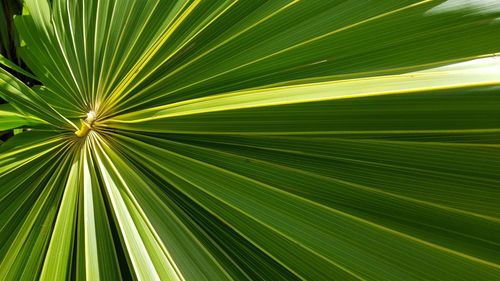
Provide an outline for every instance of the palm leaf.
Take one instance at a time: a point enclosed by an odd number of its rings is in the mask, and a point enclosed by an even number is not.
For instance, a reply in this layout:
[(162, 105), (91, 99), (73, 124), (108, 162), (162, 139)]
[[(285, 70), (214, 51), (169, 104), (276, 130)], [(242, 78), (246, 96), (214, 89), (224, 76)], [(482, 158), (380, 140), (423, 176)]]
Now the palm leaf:
[[(10, 103), (0, 109), (0, 129), (31, 128), (0, 145), (0, 280), (489, 280), (500, 280), (500, 196), (499, 187), (500, 62), (494, 55), (500, 47), (499, 5), (486, 1), (414, 1), (241, 1), (217, 0), (213, 1), (25, 0), (28, 12), (14, 19), (22, 44), (18, 52), (42, 86), (30, 88), (1, 68), (0, 72), (0, 96)], [(15, 70), (16, 66), (2, 57), (2, 64)]]

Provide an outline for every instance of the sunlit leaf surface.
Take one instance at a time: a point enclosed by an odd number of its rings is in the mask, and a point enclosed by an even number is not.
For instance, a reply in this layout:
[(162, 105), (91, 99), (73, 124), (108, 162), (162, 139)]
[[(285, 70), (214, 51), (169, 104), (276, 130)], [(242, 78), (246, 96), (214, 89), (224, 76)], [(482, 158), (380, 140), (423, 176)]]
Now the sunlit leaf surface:
[(445, 280), (500, 281), (500, 61), (494, 54), (500, 50), (500, 11), (498, 1), (420, 0), (272, 0), (134, 0), (25, 0), (25, 14), (14, 19), (23, 46), (17, 51), (41, 85), (29, 88), (8, 71), (27, 73), (5, 58), (0, 56), (0, 96), (10, 104), (0, 106), (0, 131), (25, 128), (0, 146), (0, 280), (405, 280)]

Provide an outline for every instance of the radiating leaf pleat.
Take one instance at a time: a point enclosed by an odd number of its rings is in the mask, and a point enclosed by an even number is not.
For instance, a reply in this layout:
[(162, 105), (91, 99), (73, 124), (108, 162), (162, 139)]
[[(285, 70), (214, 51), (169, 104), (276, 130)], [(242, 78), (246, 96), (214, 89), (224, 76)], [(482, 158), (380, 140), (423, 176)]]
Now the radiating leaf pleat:
[[(308, 251), (311, 258), (315, 255), (326, 260), (339, 270), (337, 274), (345, 274), (352, 277), (375, 276), (383, 273), (376, 268), (383, 268), (385, 272), (391, 267), (380, 260), (376, 262), (368, 257), (372, 254), (369, 247), (358, 248), (359, 243), (373, 243), (378, 249), (377, 253), (392, 252), (391, 256), (387, 256), (383, 259), (395, 264), (397, 260), (413, 259), (415, 252), (411, 255), (397, 249), (419, 245), (425, 247), (418, 247), (419, 255), (425, 255), (426, 259), (447, 260), (451, 262), (446, 266), (453, 266), (452, 260), (456, 260), (455, 269), (459, 270), (464, 264), (470, 264), (469, 271), (479, 265), (484, 266), (484, 274), (493, 276), (498, 273), (498, 267), (494, 263), (437, 245), (383, 226), (375, 222), (370, 221), (334, 208), (321, 207), (292, 193), (280, 191), (274, 187), (208, 164), (174, 153), (157, 149), (152, 146), (147, 146), (151, 152), (147, 153), (145, 145), (142, 154), (146, 153), (158, 173), (169, 173), (165, 177), (179, 189), (237, 229), (243, 235), (258, 245), (266, 242), (253, 232), (257, 223), (265, 227), (259, 233), (271, 233), (293, 241)], [(299, 262), (287, 256), (286, 261), (282, 260), (277, 243), (276, 246), (265, 246), (274, 258), (286, 264)], [(350, 252), (366, 257), (366, 264), (358, 258), (356, 262), (347, 258)], [(243, 213), (254, 222), (245, 224), (242, 216), (234, 216), (236, 211)], [(405, 274), (402, 267), (393, 267), (394, 274)], [(170, 159), (166, 165), (157, 165), (160, 158)], [(218, 184), (215, 178), (224, 176), (224, 185)], [(306, 271), (302, 277), (311, 278), (313, 273)], [(245, 201), (238, 200), (236, 194), (245, 195)], [(420, 262), (415, 260), (411, 263), (419, 267)], [(331, 231), (342, 227), (342, 233)], [(384, 240), (391, 239), (391, 247)], [(308, 268), (295, 265), (291, 268)], [(225, 206), (227, 211), (220, 207), (221, 204)], [(408, 271), (406, 277), (412, 279)], [(458, 277), (465, 273), (459, 273), (454, 277)], [(214, 200), (220, 201), (217, 205)]]
[[(20, 67), (0, 56), (0, 97), (9, 103), (0, 107), (0, 131), (15, 129), (13, 137), (0, 145), (0, 280), (409, 280), (432, 280), (495, 281), (500, 277), (500, 156), (500, 109), (499, 86), (500, 6), (493, 1), (427, 0), (272, 0), (175, 0), (24, 0), (24, 12), (13, 20), (21, 46), (16, 46)], [(21, 72), (41, 83), (35, 86), (13, 76), (9, 70)], [(0, 25), (0, 37), (6, 38), (5, 27)]]

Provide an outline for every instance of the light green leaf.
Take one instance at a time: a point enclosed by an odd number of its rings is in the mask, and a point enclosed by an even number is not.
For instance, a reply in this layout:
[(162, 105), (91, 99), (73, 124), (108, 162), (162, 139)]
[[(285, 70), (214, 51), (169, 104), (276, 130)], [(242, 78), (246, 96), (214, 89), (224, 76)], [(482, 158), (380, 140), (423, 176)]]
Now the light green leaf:
[(423, 0), (377, 1), (325, 0), (222, 0), (130, 1), (108, 0), (26, 0), (22, 14), (13, 20), (22, 46), (17, 49), (24, 70), (1, 57), (0, 63), (20, 72), (30, 71), (40, 84), (30, 88), (5, 69), (0, 69), (0, 97), (9, 103), (0, 107), (0, 130), (23, 130), (0, 145), (0, 280), (378, 280), (495, 281), (500, 277), (500, 154), (500, 59), (500, 12), (495, 1)]
[(76, 128), (72, 121), (63, 116), (35, 92), (28, 87), (16, 78), (4, 70), (0, 68), (0, 97), (4, 98), (15, 108), (19, 111), (27, 115), (33, 116), (55, 126), (62, 127), (72, 127)]
[(2, 104), (0, 107), (0, 131), (4, 130), (8, 130), (19, 127), (26, 126), (32, 126), (45, 123), (41, 120), (37, 118), (20, 114), (17, 110), (16, 110), (9, 104)]
[[(498, 102), (495, 87), (488, 89), (487, 85), (499, 85), (499, 65), (497, 59), (487, 63), (488, 67), (462, 69), (463, 65), (394, 76), (387, 76), (311, 84), (296, 86), (251, 90), (176, 103), (115, 117), (105, 121), (101, 126), (121, 129), (163, 133), (220, 134), (334, 134), (338, 135), (359, 134), (400, 134), (448, 132), (498, 132), (500, 117), (496, 109)], [(473, 86), (485, 88), (481, 90), (459, 89)]]
[(37, 80), (37, 78), (28, 72), (9, 60), (0, 54), (0, 64), (1, 64), (10, 69), (14, 71), (24, 75), (35, 80)]

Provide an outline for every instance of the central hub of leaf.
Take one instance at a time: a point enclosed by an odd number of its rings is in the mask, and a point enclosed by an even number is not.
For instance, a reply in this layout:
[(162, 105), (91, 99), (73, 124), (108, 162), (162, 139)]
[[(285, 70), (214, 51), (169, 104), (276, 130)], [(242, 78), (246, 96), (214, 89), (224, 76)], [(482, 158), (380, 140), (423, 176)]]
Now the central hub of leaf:
[(91, 111), (87, 113), (87, 117), (85, 120), (81, 120), (81, 126), (79, 130), (74, 133), (79, 137), (83, 137), (87, 135), (92, 128), (92, 126), (96, 118), (96, 115), (94, 111)]

